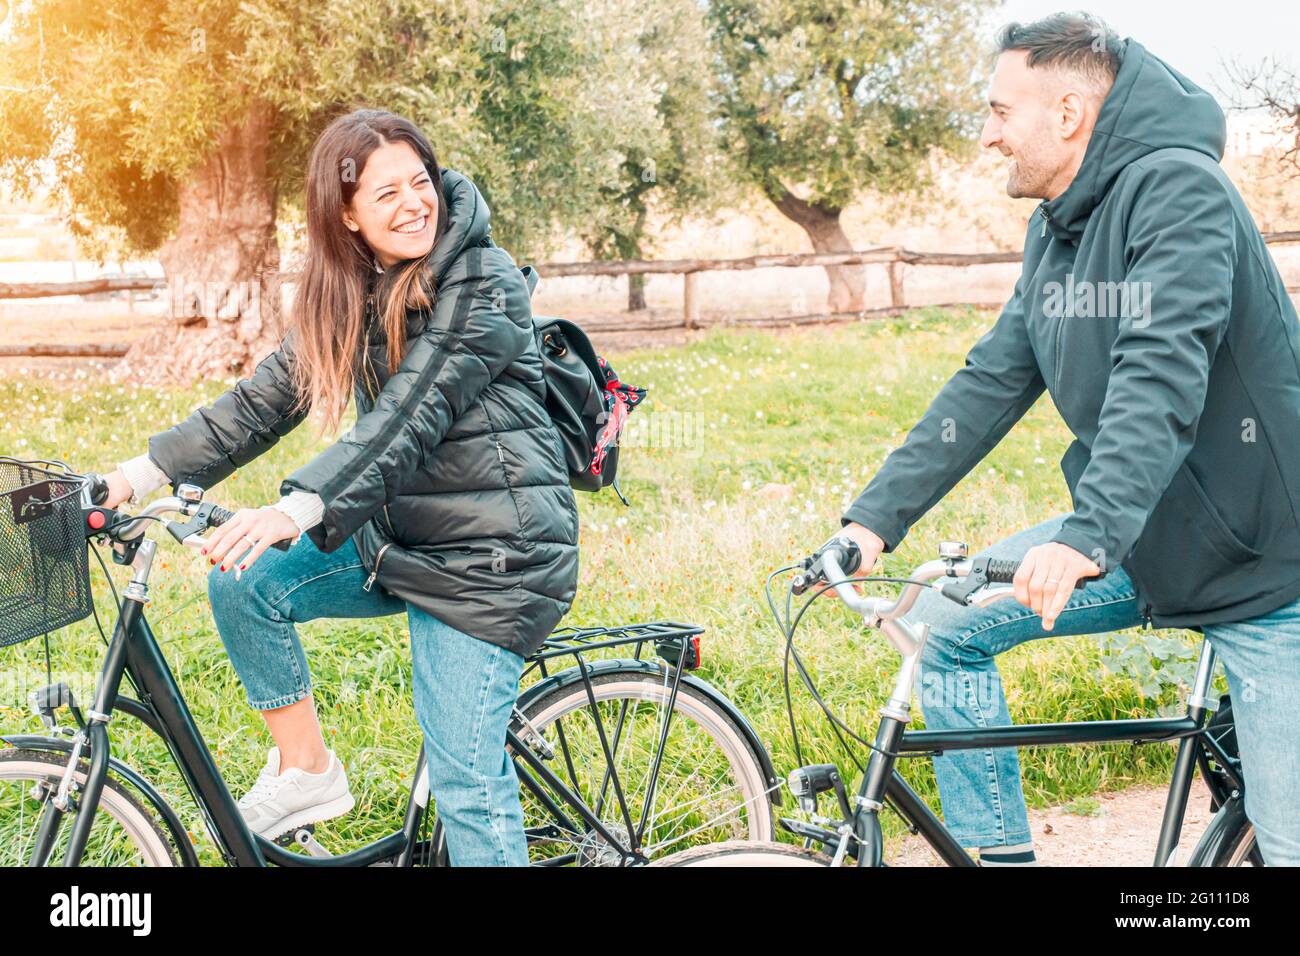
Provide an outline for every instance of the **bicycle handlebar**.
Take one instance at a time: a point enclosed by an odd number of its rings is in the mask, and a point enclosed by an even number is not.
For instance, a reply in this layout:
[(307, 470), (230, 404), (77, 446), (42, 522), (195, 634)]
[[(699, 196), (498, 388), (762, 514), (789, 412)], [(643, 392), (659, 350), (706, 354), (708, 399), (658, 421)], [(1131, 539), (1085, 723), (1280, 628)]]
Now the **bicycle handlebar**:
[[(942, 595), (962, 605), (984, 602), (973, 598), (976, 592), (994, 584), (1013, 584), (1021, 561), (991, 558), (959, 559), (950, 555), (937, 562), (927, 562), (914, 570), (910, 580), (925, 585), (942, 575), (953, 580), (937, 588)], [(793, 594), (801, 595), (817, 583), (833, 584), (837, 593), (852, 607), (863, 602), (842, 580), (858, 571), (862, 555), (856, 543), (846, 537), (834, 537), (802, 562), (804, 569), (795, 579), (791, 587)], [(909, 585), (895, 604), (907, 603), (901, 612), (891, 613), (892, 618), (910, 609), (920, 589)], [(1083, 589), (1089, 579), (1080, 579), (1075, 582), (1074, 589)], [(1000, 589), (997, 596), (1007, 593), (1005, 589)]]
[[(117, 541), (127, 543), (142, 536), (148, 523), (145, 519), (167, 513), (179, 513), (191, 519), (183, 524), (164, 519), (162, 523), (178, 542), (193, 547), (201, 547), (205, 540), (200, 535), (209, 528), (221, 526), (233, 518), (235, 513), (212, 502), (203, 502), (198, 498), (171, 496), (158, 499), (148, 505), (137, 515), (126, 515), (116, 510), (94, 507), (106, 500), (109, 490), (107, 482), (95, 472), (84, 476), (84, 505), (91, 506), (86, 513), (88, 521), (91, 513), (100, 514), (99, 524), (88, 523), (89, 535), (104, 534)], [(288, 551), (290, 541), (282, 540), (270, 545), (282, 551)], [(188, 489), (181, 487), (182, 494)]]

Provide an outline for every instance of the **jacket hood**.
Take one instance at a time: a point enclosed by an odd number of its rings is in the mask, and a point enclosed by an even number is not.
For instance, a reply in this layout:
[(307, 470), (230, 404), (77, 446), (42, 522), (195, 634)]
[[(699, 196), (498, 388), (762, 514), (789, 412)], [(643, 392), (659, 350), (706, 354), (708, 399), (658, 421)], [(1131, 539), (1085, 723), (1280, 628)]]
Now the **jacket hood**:
[(1078, 174), (1067, 190), (1055, 199), (1040, 206), (1055, 234), (1064, 239), (1076, 239), (1081, 234), (1093, 209), (1104, 197), (1119, 174), (1131, 163), (1155, 151), (1167, 148), (1185, 148), (1201, 152), (1220, 162), (1226, 143), (1225, 114), (1211, 95), (1130, 38), (1124, 41), (1119, 52), (1121, 65), (1111, 89), (1103, 103)]
[(438, 240), (429, 258), (429, 267), (436, 284), (440, 284), (448, 268), (466, 249), (480, 244), (490, 233), (490, 210), (483, 196), (474, 183), (466, 176), (448, 168), (440, 169), (443, 186), (443, 200), (447, 205), (448, 221), (447, 230)]
[[(441, 285), (448, 269), (467, 249), (482, 244), (484, 239), (490, 235), (490, 210), (483, 196), (474, 183), (466, 176), (448, 168), (440, 168), (443, 185), (441, 200), (446, 204), (448, 218), (447, 229), (436, 243), (430, 255), (427, 266), (436, 287)], [(379, 323), (368, 313), (366, 319), (367, 340), (373, 344), (387, 342), (387, 337)], [(424, 325), (424, 316), (420, 313), (408, 310), (407, 329), (408, 337), (413, 336)], [(378, 271), (368, 274), (368, 290), (373, 291), (381, 281)]]

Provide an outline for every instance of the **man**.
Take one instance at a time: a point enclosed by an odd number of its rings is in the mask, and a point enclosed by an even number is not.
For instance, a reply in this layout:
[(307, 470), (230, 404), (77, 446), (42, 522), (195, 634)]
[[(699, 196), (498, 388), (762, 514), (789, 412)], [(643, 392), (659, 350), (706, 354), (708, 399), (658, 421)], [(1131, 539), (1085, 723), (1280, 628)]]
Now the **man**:
[[(1300, 734), (1294, 731), (1300, 678), (1300, 327), (1280, 276), (1239, 194), (1219, 166), (1225, 140), (1225, 118), (1213, 98), (1131, 39), (1122, 41), (1095, 17), (1060, 14), (1003, 30), (981, 142), (1010, 159), (1008, 194), (1043, 199), (1026, 232), (1022, 275), (998, 320), (843, 518), (844, 531), (862, 547), (864, 569), (898, 545), (912, 525), (987, 454), (1046, 389), (1075, 437), (1061, 462), (1074, 511), (1014, 536), (984, 553), (1024, 560), (1014, 581), (1017, 601), (966, 610), (928, 593), (912, 615), (933, 625), (922, 665), (922, 686), (954, 691), (941, 705), (922, 701), (928, 727), (984, 726), (1010, 723), (993, 656), (1030, 639), (1146, 625), (1202, 629), (1226, 667), (1246, 783), (1246, 810), (1269, 865), (1300, 865)], [(964, 845), (979, 848), (982, 865), (1034, 862), (1015, 750), (953, 752), (934, 760), (945, 820)]]

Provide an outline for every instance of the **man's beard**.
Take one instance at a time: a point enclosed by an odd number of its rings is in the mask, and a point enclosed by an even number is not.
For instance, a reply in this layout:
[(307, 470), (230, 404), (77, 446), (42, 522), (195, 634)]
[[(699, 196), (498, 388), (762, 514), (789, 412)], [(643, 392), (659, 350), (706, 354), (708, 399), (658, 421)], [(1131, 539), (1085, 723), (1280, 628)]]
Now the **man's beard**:
[(1007, 187), (1007, 194), (1012, 198), (1046, 198), (1048, 186), (1054, 175), (1049, 157), (1046, 152), (1033, 145), (1028, 145), (1016, 154), (1009, 172)]

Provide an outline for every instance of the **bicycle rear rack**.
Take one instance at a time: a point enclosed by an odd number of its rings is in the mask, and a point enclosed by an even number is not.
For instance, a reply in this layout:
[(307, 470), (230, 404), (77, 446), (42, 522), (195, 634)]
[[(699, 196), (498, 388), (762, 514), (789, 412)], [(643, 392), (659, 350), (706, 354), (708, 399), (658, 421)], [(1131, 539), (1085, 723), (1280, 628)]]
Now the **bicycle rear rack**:
[(528, 658), (529, 664), (606, 648), (635, 645), (635, 656), (639, 660), (646, 644), (653, 644), (657, 654), (676, 666), (685, 652), (685, 669), (691, 670), (698, 666), (700, 657), (698, 637), (706, 630), (702, 626), (670, 621), (660, 621), (609, 627), (566, 627), (558, 629), (545, 641), (540, 650)]

